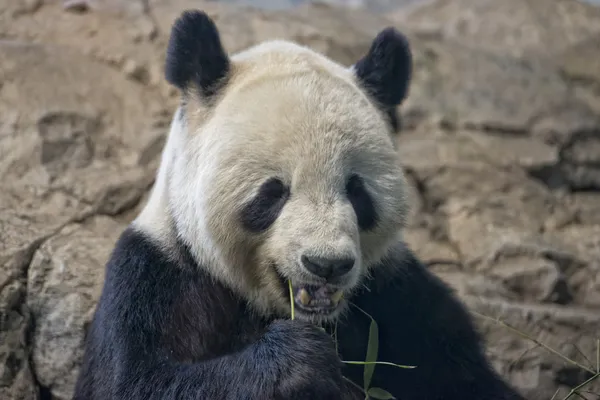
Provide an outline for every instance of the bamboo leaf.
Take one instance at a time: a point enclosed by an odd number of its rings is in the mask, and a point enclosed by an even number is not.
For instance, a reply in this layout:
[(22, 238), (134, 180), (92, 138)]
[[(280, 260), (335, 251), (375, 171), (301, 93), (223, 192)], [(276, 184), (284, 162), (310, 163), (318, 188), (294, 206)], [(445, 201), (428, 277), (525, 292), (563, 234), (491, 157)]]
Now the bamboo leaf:
[(416, 368), (416, 366), (401, 365), (399, 364), (389, 362), (379, 361), (368, 362), (362, 361), (342, 361), (343, 363), (357, 365), (371, 365), (375, 364), (392, 366), (400, 368), (411, 369)]
[(369, 331), (369, 335), (366, 354), (364, 371), (363, 384), (366, 392), (369, 388), (373, 375), (378, 352), (378, 337), (379, 339), (378, 330), (378, 326), (375, 320), (372, 317)]
[(338, 320), (336, 319), (334, 327), (334, 337), (336, 353), (339, 354), (339, 349), (337, 333), (338, 325)]
[(368, 390), (367, 395), (372, 398), (382, 400), (395, 399), (395, 397), (388, 392), (380, 388), (374, 387), (373, 387)]
[(292, 284), (291, 280), (288, 280), (289, 288), (290, 299), (291, 311), (291, 320), (294, 320), (295, 316), (295, 308), (293, 292)]

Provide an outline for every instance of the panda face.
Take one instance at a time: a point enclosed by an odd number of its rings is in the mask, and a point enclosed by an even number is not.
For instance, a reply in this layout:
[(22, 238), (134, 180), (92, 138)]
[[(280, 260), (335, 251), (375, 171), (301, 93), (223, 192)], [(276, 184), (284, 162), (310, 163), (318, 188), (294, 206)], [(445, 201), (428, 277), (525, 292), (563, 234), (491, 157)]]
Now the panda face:
[[(397, 38), (377, 38), (367, 56), (351, 68), (344, 67), (309, 49), (287, 42), (266, 42), (230, 58), (215, 57), (227, 71), (204, 68), (220, 79), (212, 84), (187, 82), (184, 67), (179, 68), (176, 51), (171, 56), (172, 81), (180, 86), (185, 94), (180, 121), (174, 123), (175, 139), (170, 139), (174, 155), (169, 184), (169, 201), (179, 236), (187, 243), (199, 264), (244, 296), (256, 311), (264, 315), (290, 315), (290, 301), (294, 301), (297, 317), (318, 322), (335, 318), (346, 306), (363, 279), (397, 239), (407, 213), (404, 178), (392, 140), (392, 124), (388, 113), (399, 100), (385, 91), (377, 91), (378, 85), (393, 86), (385, 74), (398, 50)], [(218, 45), (204, 46), (218, 51)], [(293, 289), (290, 300), (289, 280)]]
[[(309, 69), (299, 72), (297, 67), (289, 67), (290, 71), (265, 76), (243, 75), (233, 82), (204, 125), (200, 124), (186, 145), (188, 154), (182, 166), (188, 179), (199, 178), (197, 198), (190, 197), (191, 203), (205, 207), (196, 226), (205, 225), (215, 246), (224, 258), (221, 263), (239, 281), (251, 285), (247, 289), (271, 308), (288, 312), (290, 305), (288, 279), (292, 282), (297, 314), (312, 319), (334, 317), (345, 306), (345, 300), (395, 237), (407, 213), (404, 195), (405, 183), (389, 133), (389, 126), (380, 113), (351, 81), (351, 73), (344, 79), (330, 73)], [(181, 186), (192, 197), (194, 189), (182, 181)], [(192, 116), (197, 110), (191, 102), (185, 113)]]

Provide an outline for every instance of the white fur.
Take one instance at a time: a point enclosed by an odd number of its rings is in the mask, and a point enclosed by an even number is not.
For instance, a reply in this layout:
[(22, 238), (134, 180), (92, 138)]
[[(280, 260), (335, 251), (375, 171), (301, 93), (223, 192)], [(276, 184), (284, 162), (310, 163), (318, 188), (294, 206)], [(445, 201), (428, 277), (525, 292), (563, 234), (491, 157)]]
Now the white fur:
[(160, 243), (167, 244), (171, 247), (175, 244), (175, 231), (172, 226), (171, 219), (169, 213), (169, 199), (168, 194), (169, 178), (169, 174), (172, 169), (172, 160), (174, 156), (174, 142), (181, 140), (182, 130), (182, 122), (180, 117), (181, 111), (179, 107), (175, 112), (170, 126), (170, 130), (164, 147), (161, 156), (161, 161), (153, 187), (149, 198), (144, 208), (132, 223), (133, 227), (150, 235)]

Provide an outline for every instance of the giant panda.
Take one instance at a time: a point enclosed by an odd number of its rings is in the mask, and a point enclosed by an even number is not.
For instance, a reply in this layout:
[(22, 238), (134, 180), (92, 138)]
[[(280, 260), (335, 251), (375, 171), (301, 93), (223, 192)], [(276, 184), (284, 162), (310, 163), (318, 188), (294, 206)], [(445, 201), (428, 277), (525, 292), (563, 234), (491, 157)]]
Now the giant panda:
[(382, 30), (374, 39), (369, 50), (349, 68), (301, 45), (279, 40), (265, 42), (231, 56), (226, 53), (214, 22), (202, 11), (186, 11), (174, 22), (166, 56), (166, 79), (181, 91), (181, 103), (173, 118), (153, 189), (144, 209), (119, 238), (107, 264), (103, 289), (87, 334), (85, 352), (74, 393), (75, 400), (222, 399), (364, 399), (363, 366), (344, 362), (365, 360), (371, 321), (378, 323), (378, 361), (416, 367), (408, 369), (376, 364), (370, 386), (382, 388), (399, 400), (506, 400), (523, 398), (492, 370), (469, 314), (444, 283), (429, 272), (402, 241), (402, 230), (408, 213), (407, 188), (393, 140), (400, 123), (394, 110), (407, 96), (412, 70), (411, 52), (406, 38), (392, 27)]

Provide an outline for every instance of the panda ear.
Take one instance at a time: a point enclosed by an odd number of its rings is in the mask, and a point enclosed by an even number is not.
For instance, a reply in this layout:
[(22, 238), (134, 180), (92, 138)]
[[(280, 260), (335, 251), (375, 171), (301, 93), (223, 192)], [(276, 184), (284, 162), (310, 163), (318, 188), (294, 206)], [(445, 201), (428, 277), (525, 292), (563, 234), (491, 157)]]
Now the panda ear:
[(410, 83), (412, 72), (412, 57), (408, 39), (394, 28), (390, 27), (383, 30), (375, 37), (367, 54), (353, 66), (358, 81), (374, 100), (387, 109), (398, 106), (406, 97)]
[(165, 75), (168, 82), (182, 90), (194, 85), (202, 97), (209, 97), (217, 92), (223, 80), (227, 75), (230, 69), (230, 61), (222, 45), (218, 29), (210, 17), (204, 12), (196, 10), (185, 11), (175, 22), (172, 28), (166, 55)]

